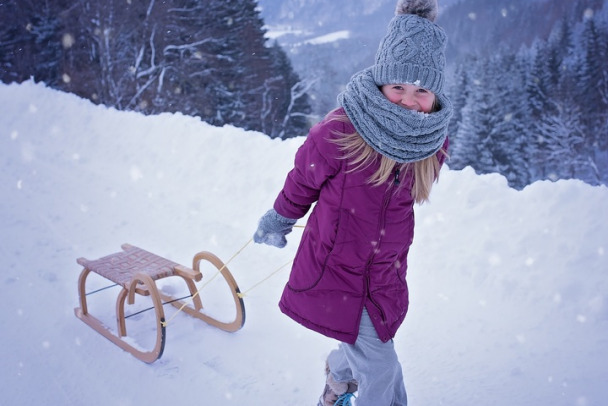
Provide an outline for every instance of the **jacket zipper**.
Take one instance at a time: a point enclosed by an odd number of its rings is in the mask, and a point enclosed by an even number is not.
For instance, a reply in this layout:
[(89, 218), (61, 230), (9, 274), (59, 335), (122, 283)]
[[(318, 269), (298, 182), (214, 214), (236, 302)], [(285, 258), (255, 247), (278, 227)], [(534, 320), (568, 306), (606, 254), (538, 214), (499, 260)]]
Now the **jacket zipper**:
[(387, 191), (385, 197), (383, 201), (383, 205), (382, 210), (380, 216), (379, 228), (377, 234), (378, 237), (377, 244), (372, 254), (368, 260), (366, 268), (366, 287), (367, 295), (372, 303), (376, 306), (380, 312), (383, 321), (387, 321), (385, 315), (382, 309), (373, 299), (371, 295), (370, 288), (370, 268), (378, 248), (380, 245), (382, 237), (382, 231), (385, 225), (386, 221), (386, 210), (388, 206), (395, 187), (400, 183), (399, 177), (400, 171), (397, 167), (394, 172), (394, 181)]

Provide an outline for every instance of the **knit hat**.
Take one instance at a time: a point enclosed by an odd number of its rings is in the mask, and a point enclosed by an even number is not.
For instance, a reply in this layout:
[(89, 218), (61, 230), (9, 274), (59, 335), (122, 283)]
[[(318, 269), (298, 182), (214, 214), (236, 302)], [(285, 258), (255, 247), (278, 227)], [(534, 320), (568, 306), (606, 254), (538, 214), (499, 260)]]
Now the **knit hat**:
[(375, 63), (371, 68), (374, 81), (378, 86), (389, 84), (405, 83), (414, 84), (437, 94), (443, 93), (445, 60), (444, 52), (447, 38), (442, 28), (434, 23), (437, 13), (438, 6), (436, 0), (399, 0), (396, 7), (395, 16), (389, 24), (387, 33), (381, 42), (375, 57)]

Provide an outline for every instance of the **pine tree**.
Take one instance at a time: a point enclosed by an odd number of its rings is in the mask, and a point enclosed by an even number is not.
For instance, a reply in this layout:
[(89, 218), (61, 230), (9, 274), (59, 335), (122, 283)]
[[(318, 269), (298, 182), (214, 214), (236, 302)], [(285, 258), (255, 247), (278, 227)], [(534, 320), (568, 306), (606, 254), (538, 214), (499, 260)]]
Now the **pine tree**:
[[(583, 51), (579, 74), (580, 85), (578, 97), (580, 104), (588, 107), (587, 118), (585, 124), (587, 131), (592, 132), (596, 132), (599, 127), (599, 121), (603, 112), (607, 109), (602, 97), (601, 90), (605, 86), (604, 82), (603, 59), (603, 50), (600, 44), (600, 36), (593, 18), (587, 18), (584, 25), (584, 29), (582, 33), (582, 43)], [(591, 144), (596, 144), (598, 139), (594, 139)]]
[(601, 172), (608, 172), (601, 163), (607, 163), (606, 158), (608, 143), (608, 135), (606, 131), (608, 116), (608, 103), (605, 92), (608, 87), (608, 69), (606, 48), (604, 43), (608, 37), (597, 26), (594, 17), (590, 16), (585, 19), (580, 42), (581, 49), (575, 67), (575, 78), (577, 85), (576, 99), (583, 112), (582, 124), (584, 129), (585, 140), (583, 154), (589, 157), (598, 168), (603, 168), (597, 170), (597, 177), (594, 182), (600, 182), (603, 176)]
[(481, 173), (491, 172), (495, 169), (494, 160), (492, 155), (490, 134), (493, 120), (492, 112), (493, 104), (490, 87), (486, 79), (486, 69), (488, 65), (486, 61), (480, 60), (478, 64), (469, 67), (470, 80), (466, 81), (468, 85), (464, 91), (467, 96), (466, 101), (461, 111), (462, 115), (462, 120), (454, 137), (450, 162), (451, 167), (458, 169), (471, 165), (477, 171)]
[(20, 63), (25, 59), (22, 55), (27, 48), (20, 45), (22, 41), (22, 37), (25, 32), (25, 24), (20, 13), (20, 9), (17, 7), (16, 0), (8, 0), (0, 3), (0, 81), (7, 83), (15, 81), (19, 82), (28, 77), (29, 64)]
[(478, 149), (479, 151), (478, 161), (474, 167), (483, 173), (499, 172), (498, 154), (504, 153), (497, 141), (494, 130), (501, 117), (504, 115), (500, 106), (500, 101), (494, 96), (497, 92), (497, 83), (495, 80), (499, 75), (496, 62), (495, 60), (483, 60), (477, 71), (479, 84), (476, 88), (476, 92), (473, 95), (473, 102), (475, 106), (473, 123), (474, 121), (480, 141)]
[[(453, 75), (453, 79), (447, 93), (452, 103), (454, 113), (450, 121), (448, 128), (448, 137), (456, 137), (463, 119), (463, 113), (462, 111), (466, 104), (469, 88), (468, 84), (469, 80), (467, 73), (467, 68), (464, 64), (460, 64)], [(453, 145), (453, 140), (450, 144)]]
[(495, 66), (495, 89), (493, 93), (494, 98), (499, 101), (496, 105), (496, 121), (490, 131), (492, 142), (491, 148), (497, 171), (505, 176), (511, 186), (520, 189), (529, 183), (529, 167), (531, 163), (526, 157), (526, 148), (530, 141), (530, 128), (527, 119), (528, 108), (525, 98), (525, 63), (517, 55), (505, 53), (496, 59)]
[(526, 59), (525, 66), (527, 67), (525, 75), (523, 79), (525, 95), (523, 102), (527, 109), (526, 116), (530, 136), (529, 141), (525, 148), (525, 154), (529, 162), (534, 163), (530, 167), (530, 180), (546, 179), (547, 173), (546, 150), (548, 146), (548, 140), (544, 133), (543, 119), (546, 115), (555, 113), (555, 107), (550, 98), (550, 81), (547, 74), (547, 62), (549, 58), (549, 52), (545, 43), (541, 41), (537, 41), (531, 53)]
[(480, 154), (479, 147), (481, 137), (475, 122), (474, 110), (475, 110), (474, 100), (471, 96), (462, 108), (462, 118), (459, 124), (457, 131), (450, 140), (450, 156), (449, 165), (451, 169), (462, 169), (468, 166), (477, 167), (478, 158)]
[(546, 141), (546, 147), (543, 152), (545, 156), (545, 165), (547, 169), (547, 177), (553, 180), (574, 178), (581, 176), (588, 178), (593, 175), (594, 169), (588, 166), (589, 162), (582, 153), (584, 141), (584, 131), (580, 120), (581, 116), (579, 109), (575, 107), (569, 106), (565, 103), (557, 102), (555, 110), (544, 117), (539, 127)]
[(32, 0), (10, 0), (0, 3), (0, 61), (2, 80), (7, 81), (13, 80), (20, 81), (32, 78), (37, 81), (43, 81), (52, 86), (58, 84), (61, 79), (59, 66), (62, 52), (61, 32), (63, 27), (61, 17), (57, 15), (56, 9), (64, 6), (65, 1), (59, 0), (52, 2), (47, 1), (39, 2)]

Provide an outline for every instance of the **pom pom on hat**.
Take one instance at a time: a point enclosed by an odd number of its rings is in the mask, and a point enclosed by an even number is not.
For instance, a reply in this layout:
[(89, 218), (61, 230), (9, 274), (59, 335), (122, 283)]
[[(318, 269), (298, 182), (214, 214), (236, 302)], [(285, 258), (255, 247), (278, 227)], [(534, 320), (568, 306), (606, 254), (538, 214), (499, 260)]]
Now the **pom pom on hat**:
[(447, 38), (442, 28), (436, 25), (433, 21), (437, 15), (437, 0), (398, 0), (395, 15), (389, 24), (387, 33), (380, 44), (375, 59), (375, 63), (372, 67), (372, 74), (376, 85), (411, 83), (424, 88), (436, 94), (443, 93), (445, 62), (445, 49)]
[(437, 16), (438, 12), (438, 7), (437, 0), (399, 0), (396, 6), (395, 15), (412, 14), (429, 20), (434, 22)]

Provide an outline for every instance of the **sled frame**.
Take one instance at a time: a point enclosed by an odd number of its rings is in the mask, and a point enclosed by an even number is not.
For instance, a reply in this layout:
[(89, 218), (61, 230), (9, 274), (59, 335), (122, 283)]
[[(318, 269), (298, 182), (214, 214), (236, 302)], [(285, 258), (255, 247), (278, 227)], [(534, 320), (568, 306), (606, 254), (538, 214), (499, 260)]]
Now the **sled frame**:
[[(204, 250), (194, 255), (192, 268), (186, 267), (147, 251), (129, 244), (121, 245), (123, 251), (108, 255), (97, 260), (89, 260), (78, 257), (77, 262), (84, 267), (78, 279), (79, 306), (74, 310), (77, 317), (116, 345), (146, 363), (153, 363), (163, 355), (166, 339), (166, 326), (163, 305), (169, 303), (191, 316), (227, 332), (237, 332), (245, 323), (245, 307), (236, 281), (224, 263), (215, 255)], [(200, 295), (195, 283), (201, 281), (203, 277), (200, 268), (201, 261), (208, 261), (218, 269), (228, 285), (233, 298), (236, 312), (234, 320), (227, 322), (220, 321), (204, 313)], [(123, 337), (127, 336), (125, 308), (125, 302), (131, 305), (135, 303), (135, 295), (150, 296), (156, 316), (156, 339), (154, 347), (150, 350), (143, 350), (128, 343)], [(117, 335), (88, 311), (86, 281), (91, 272), (95, 273), (121, 286), (116, 301), (116, 313)], [(192, 303), (188, 303), (161, 292), (157, 288), (156, 281), (168, 277), (179, 277), (186, 283)]]

